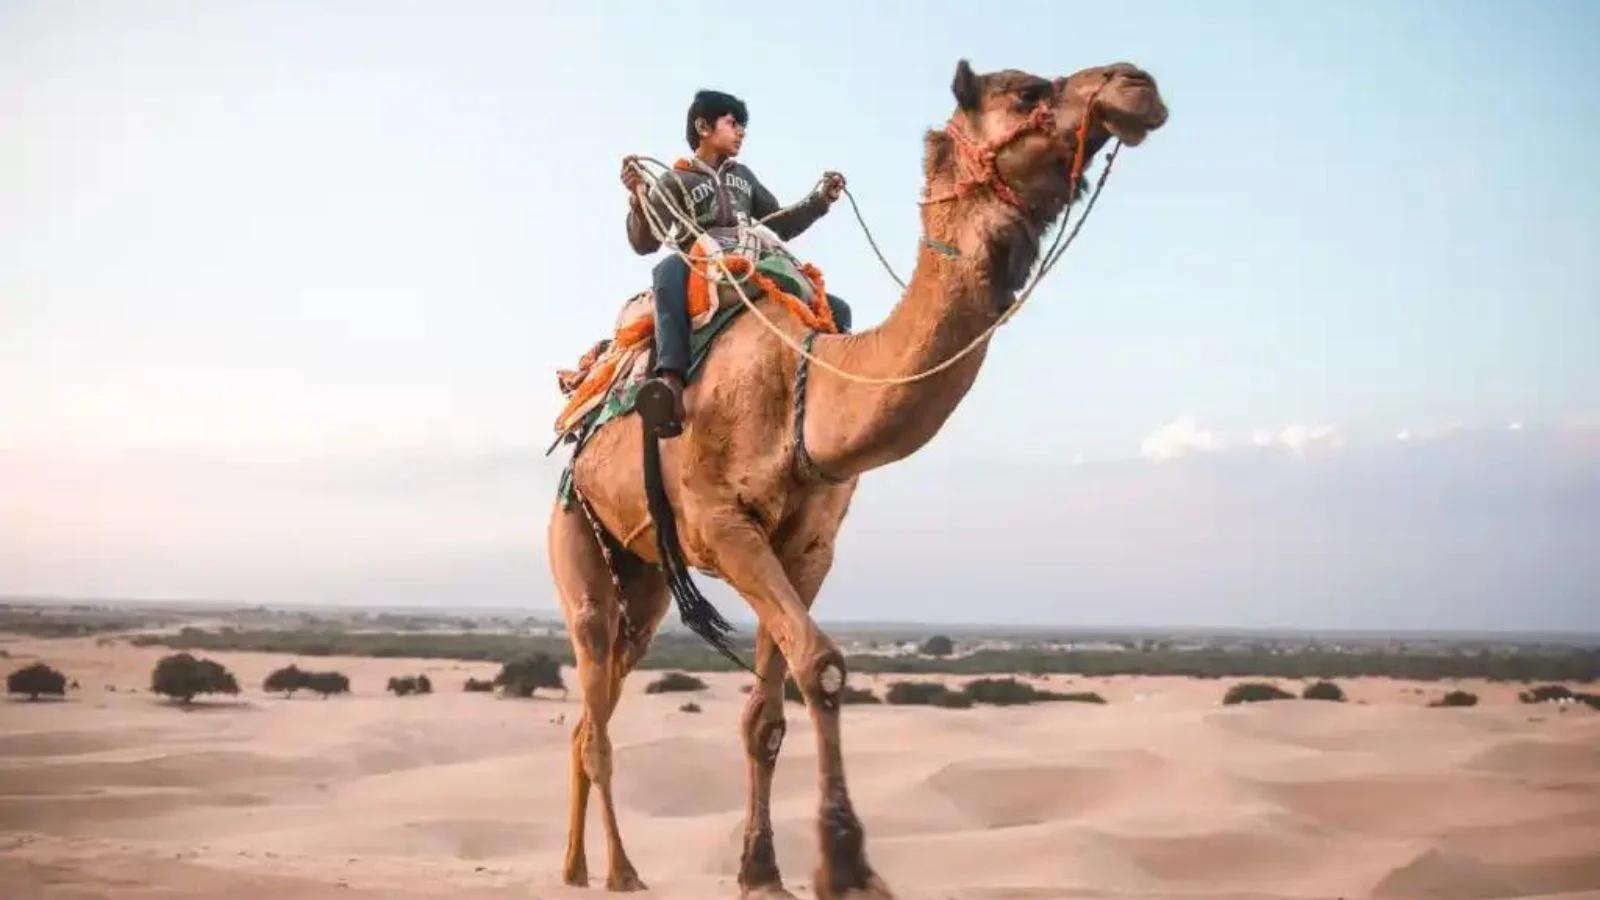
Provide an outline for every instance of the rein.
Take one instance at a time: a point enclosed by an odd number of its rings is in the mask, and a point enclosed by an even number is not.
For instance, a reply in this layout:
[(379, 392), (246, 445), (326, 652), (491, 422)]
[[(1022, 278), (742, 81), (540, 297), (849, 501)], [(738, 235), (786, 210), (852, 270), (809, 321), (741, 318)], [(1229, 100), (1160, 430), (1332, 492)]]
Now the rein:
[[(1008, 322), (1026, 303), (1040, 283), (1076, 239), (1103, 190), (1122, 144), (1116, 141), (1081, 216), (1069, 227), (1064, 220), (1049, 249), (1043, 254), (1038, 268), (1011, 304), (985, 331), (944, 361), (920, 372), (902, 376), (869, 376), (851, 372), (818, 357), (810, 347), (795, 338), (763, 312), (729, 270), (724, 254), (716, 254), (709, 260), (723, 270), (742, 303), (768, 330), (802, 359), (845, 380), (858, 384), (884, 386), (909, 384), (925, 380), (951, 368), (990, 339), (997, 330)], [(650, 157), (638, 156), (633, 166), (651, 187), (641, 190), (637, 207), (655, 238), (690, 263), (694, 261), (670, 240), (674, 223), (697, 238), (705, 234), (687, 211), (679, 208), (661, 182), (677, 176), (671, 167)], [(979, 182), (1015, 194), (996, 169), (995, 157), (1000, 149), (1031, 129), (1043, 127), (1047, 121), (1053, 121), (1053, 112), (1041, 105), (1023, 122), (995, 140), (976, 146), (969, 139), (965, 145), (975, 147), (973, 158), (983, 172), (993, 171), (991, 179)], [(1077, 130), (1077, 147), (1070, 166), (1067, 214), (1082, 181), (1088, 131), (1092, 123), (1100, 88), (1091, 96)], [(924, 245), (945, 258), (960, 260), (958, 249), (923, 236)], [(658, 188), (667, 200), (663, 205), (672, 223), (658, 215), (646, 198)], [(946, 202), (962, 195), (958, 193), (923, 200), (922, 204)], [(645, 169), (645, 163), (664, 170), (661, 177)], [(678, 191), (687, 198), (687, 193), (679, 180)], [(857, 213), (864, 231), (867, 226)]]

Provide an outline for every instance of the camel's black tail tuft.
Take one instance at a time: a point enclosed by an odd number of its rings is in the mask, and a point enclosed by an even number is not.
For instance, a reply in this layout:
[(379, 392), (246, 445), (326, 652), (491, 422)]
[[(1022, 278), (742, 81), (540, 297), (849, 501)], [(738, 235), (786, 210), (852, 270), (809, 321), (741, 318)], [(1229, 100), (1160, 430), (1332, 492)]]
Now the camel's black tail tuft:
[(659, 439), (645, 431), (643, 457), (644, 479), (649, 511), (654, 527), (659, 558), (670, 590), (678, 608), (682, 622), (724, 656), (742, 668), (753, 672), (752, 668), (738, 656), (727, 636), (734, 628), (700, 591), (694, 582), (683, 554), (674, 516), (664, 485), (661, 466)]

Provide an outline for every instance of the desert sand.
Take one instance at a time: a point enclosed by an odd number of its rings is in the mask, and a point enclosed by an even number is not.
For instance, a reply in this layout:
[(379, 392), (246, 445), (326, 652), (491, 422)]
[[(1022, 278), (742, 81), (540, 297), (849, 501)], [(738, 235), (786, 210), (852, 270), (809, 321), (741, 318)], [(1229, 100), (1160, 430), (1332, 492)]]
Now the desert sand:
[[(1600, 895), (1600, 713), (1518, 705), (1511, 685), (1348, 680), (1349, 703), (1283, 702), (1224, 708), (1218, 704), (1228, 682), (1155, 678), (1055, 679), (1050, 688), (1100, 691), (1111, 703), (958, 710), (853, 706), (846, 709), (846, 760), (874, 865), (904, 900), (1154, 897), (1455, 898)], [(242, 653), (211, 654), (236, 674), (246, 693), (182, 710), (147, 693), (148, 673), (162, 650), (19, 638), (5, 641), (7, 671), (39, 657), (81, 682), (66, 702), (0, 702), (0, 897), (18, 898), (571, 898), (603, 896), (604, 846), (596, 814), (590, 816), (590, 863), (597, 887), (582, 891), (559, 884), (567, 795), (568, 737), (577, 699), (514, 700), (460, 691), (466, 676), (492, 677), (497, 666), (432, 660), (322, 658), (298, 662), (349, 674), (355, 694), (326, 700), (262, 695), (260, 680), (290, 657)], [(623, 836), (653, 898), (734, 898), (745, 771), (736, 729), (747, 676), (711, 675), (702, 694), (645, 695), (649, 673), (634, 677), (613, 729)], [(810, 897), (815, 758), (805, 710), (789, 706), (790, 730), (773, 795), (779, 859), (792, 891)], [(399, 699), (382, 692), (388, 676), (427, 672), (439, 693)], [(1481, 695), (1476, 709), (1424, 709), (1424, 700), (1458, 685)], [(698, 716), (677, 710), (689, 698), (705, 709)]]

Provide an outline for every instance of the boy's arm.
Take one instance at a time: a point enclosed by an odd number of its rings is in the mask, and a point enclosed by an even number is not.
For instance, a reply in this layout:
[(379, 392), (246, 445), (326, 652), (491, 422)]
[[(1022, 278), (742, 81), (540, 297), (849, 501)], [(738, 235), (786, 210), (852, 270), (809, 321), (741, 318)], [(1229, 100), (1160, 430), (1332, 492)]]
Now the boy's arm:
[(635, 252), (640, 255), (648, 255), (659, 249), (661, 244), (650, 229), (649, 225), (640, 209), (640, 200), (637, 194), (630, 197), (628, 214), (626, 220), (626, 231), (629, 242)]
[[(651, 219), (666, 230), (670, 236), (677, 222), (664, 207), (666, 198), (661, 195), (661, 184), (657, 182), (647, 187), (638, 165), (638, 158), (633, 155), (623, 158), (621, 180), (629, 195), (629, 210), (625, 223), (628, 241), (638, 255), (648, 255), (659, 249), (663, 243), (651, 228)], [(642, 207), (645, 202), (649, 204), (653, 216), (648, 220)]]
[[(814, 192), (801, 203), (766, 222), (767, 226), (783, 240), (791, 240), (806, 230), (828, 211), (830, 203), (820, 192)], [(781, 209), (776, 199), (751, 172), (750, 179), (752, 186), (752, 216), (759, 221)]]

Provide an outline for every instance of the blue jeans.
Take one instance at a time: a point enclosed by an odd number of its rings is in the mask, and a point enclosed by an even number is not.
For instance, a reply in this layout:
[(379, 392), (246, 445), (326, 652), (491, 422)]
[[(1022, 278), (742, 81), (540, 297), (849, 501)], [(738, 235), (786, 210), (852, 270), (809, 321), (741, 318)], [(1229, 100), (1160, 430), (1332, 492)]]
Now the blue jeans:
[[(690, 360), (690, 338), (691, 330), (687, 309), (687, 281), (689, 274), (688, 264), (678, 255), (670, 254), (654, 267), (653, 284), (655, 303), (655, 341), (657, 357), (655, 373), (674, 372), (686, 379)], [(851, 324), (851, 309), (845, 301), (829, 293), (826, 298), (840, 333), (849, 333)]]

